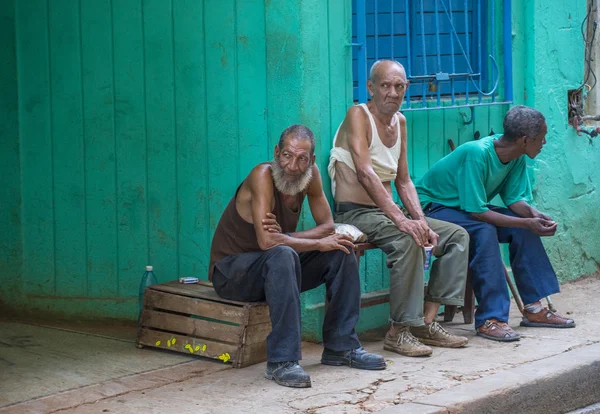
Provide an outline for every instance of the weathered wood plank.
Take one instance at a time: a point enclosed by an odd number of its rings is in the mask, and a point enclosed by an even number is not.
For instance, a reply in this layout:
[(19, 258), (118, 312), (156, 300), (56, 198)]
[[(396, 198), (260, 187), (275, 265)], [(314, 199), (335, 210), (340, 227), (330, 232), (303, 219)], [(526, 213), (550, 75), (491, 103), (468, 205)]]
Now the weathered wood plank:
[(268, 305), (264, 302), (261, 302), (260, 305), (252, 303), (253, 304), (247, 304), (247, 308), (249, 309), (249, 315), (248, 324), (249, 326), (269, 322), (270, 324), (270, 314)]
[(229, 300), (219, 297), (212, 287), (206, 286), (199, 284), (183, 284), (176, 281), (173, 281), (161, 284), (153, 285), (149, 288), (151, 289), (191, 297), (200, 298), (242, 306), (247, 305), (247, 302), (242, 302)]
[(266, 341), (250, 345), (244, 347), (242, 352), (238, 361), (233, 364), (234, 368), (242, 368), (262, 362), (266, 361), (267, 357), (267, 345)]
[(208, 321), (180, 315), (147, 309), (142, 311), (141, 326), (167, 331), (176, 332), (190, 335), (196, 338), (201, 338), (212, 339), (224, 342), (237, 343), (241, 342), (243, 327), (230, 325), (217, 322)]
[(268, 335), (272, 329), (271, 322), (259, 324), (257, 325), (249, 326), (246, 328), (244, 342), (245, 346), (261, 342), (265, 342)]
[[(238, 357), (239, 347), (236, 345), (207, 340), (186, 335), (172, 334), (143, 328), (139, 330), (138, 341), (139, 345), (149, 346), (183, 353), (218, 359), (223, 355), (229, 354), (229, 361), (236, 361)], [(173, 345), (173, 339), (175, 339), (175, 343)]]
[(196, 315), (239, 324), (244, 323), (244, 308), (235, 306), (217, 303), (200, 299), (176, 295), (151, 289), (147, 289), (145, 293), (145, 308), (153, 308), (169, 310), (175, 312)]

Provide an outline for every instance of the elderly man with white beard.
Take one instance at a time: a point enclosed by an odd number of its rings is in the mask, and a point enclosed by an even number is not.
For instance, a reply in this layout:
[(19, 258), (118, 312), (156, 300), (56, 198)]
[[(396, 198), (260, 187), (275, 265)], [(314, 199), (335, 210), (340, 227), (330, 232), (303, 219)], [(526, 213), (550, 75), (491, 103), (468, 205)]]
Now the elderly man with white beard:
[[(353, 245), (349, 236), (335, 234), (332, 214), (323, 190), (319, 170), (315, 162), (315, 141), (313, 133), (304, 125), (293, 125), (284, 130), (275, 148), (273, 161), (257, 165), (240, 185), (221, 217), (212, 242), (209, 275), (216, 292), (225, 299), (244, 301), (266, 301), (269, 306), (272, 330), (267, 339), (267, 357), (266, 378), (284, 386), (302, 388), (311, 387), (310, 377), (297, 362), (301, 359), (301, 322), (300, 293), (325, 283), (328, 305), (323, 326), (323, 345), (322, 364), (372, 370), (386, 369), (385, 359), (378, 355), (368, 353), (362, 348), (355, 331), (360, 309), (360, 281), (355, 255), (351, 253)], [(295, 231), (305, 196), (317, 227), (302, 231)]]

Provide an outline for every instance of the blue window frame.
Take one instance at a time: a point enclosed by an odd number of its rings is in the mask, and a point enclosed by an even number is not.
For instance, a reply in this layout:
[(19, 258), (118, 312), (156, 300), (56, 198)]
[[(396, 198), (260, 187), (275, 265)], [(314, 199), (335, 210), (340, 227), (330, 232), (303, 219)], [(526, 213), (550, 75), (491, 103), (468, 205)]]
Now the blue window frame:
[[(433, 107), (440, 107), (443, 99), (450, 100), (452, 105), (468, 106), (485, 103), (495, 103), (498, 94), (499, 72), (496, 60), (495, 9), (494, 0), (353, 0), (353, 59), (354, 101), (363, 102), (367, 101), (366, 82), (370, 68), (377, 59), (392, 59), (400, 61), (404, 65), (411, 83), (406, 97), (405, 110)], [(510, 32), (510, 1), (504, 0), (504, 44)], [(512, 69), (509, 37), (504, 59), (505, 78)], [(504, 91), (505, 102), (512, 98), (509, 84), (509, 88)]]

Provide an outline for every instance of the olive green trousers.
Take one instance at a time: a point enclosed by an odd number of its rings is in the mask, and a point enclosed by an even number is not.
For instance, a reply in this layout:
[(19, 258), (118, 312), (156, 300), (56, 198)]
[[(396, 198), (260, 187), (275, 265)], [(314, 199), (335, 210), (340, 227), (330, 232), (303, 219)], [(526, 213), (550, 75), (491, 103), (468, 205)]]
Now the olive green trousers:
[[(468, 261), (469, 235), (463, 228), (454, 224), (434, 219), (426, 218), (430, 228), (439, 235), (438, 245), (433, 251), (434, 260), (430, 268), (430, 275), (426, 295), (424, 291), (424, 269), (425, 253), (423, 248), (418, 246), (409, 233), (401, 232), (393, 222), (378, 208), (356, 208), (348, 211), (335, 213), (335, 222), (351, 224), (355, 226), (367, 235), (368, 242), (373, 243), (387, 255), (386, 263), (390, 271), (390, 322), (402, 325), (419, 326), (424, 324), (423, 313), (424, 301), (440, 303), (446, 305), (463, 305)], [(337, 203), (341, 206), (353, 203)]]

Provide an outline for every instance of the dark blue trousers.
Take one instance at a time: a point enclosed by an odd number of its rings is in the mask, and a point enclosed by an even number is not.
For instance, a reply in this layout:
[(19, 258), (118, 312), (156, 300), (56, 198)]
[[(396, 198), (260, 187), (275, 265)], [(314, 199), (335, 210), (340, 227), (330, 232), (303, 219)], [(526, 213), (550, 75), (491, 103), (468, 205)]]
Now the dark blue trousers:
[[(517, 288), (524, 304), (531, 304), (549, 295), (560, 292), (557, 278), (539, 236), (527, 229), (499, 227), (476, 220), (464, 211), (433, 203), (424, 210), (425, 214), (429, 217), (454, 223), (466, 229), (470, 236), (469, 266), (474, 293), (478, 303), (475, 319), (475, 328), (484, 324), (487, 319), (495, 319), (502, 322), (508, 322), (510, 298), (504, 272), (499, 243), (508, 243), (510, 261)], [(488, 206), (491, 210), (506, 215), (517, 216), (508, 209), (494, 206)]]
[(224, 258), (215, 264), (213, 276), (213, 285), (218, 295), (226, 299), (241, 301), (266, 301), (269, 306), (272, 330), (267, 339), (267, 358), (269, 362), (279, 362), (301, 360), (301, 321), (300, 292), (313, 289), (325, 282), (328, 305), (322, 330), (324, 346), (334, 351), (344, 351), (359, 348), (360, 344), (355, 329), (360, 310), (360, 281), (355, 255), (337, 251), (325, 252), (313, 251), (298, 253), (288, 246), (279, 246), (266, 251), (246, 253)]

